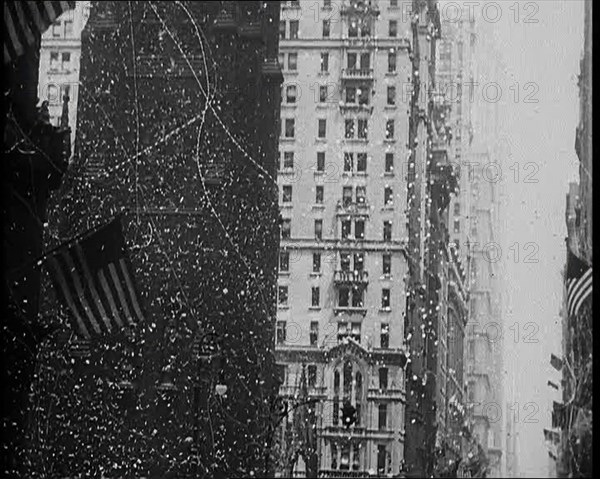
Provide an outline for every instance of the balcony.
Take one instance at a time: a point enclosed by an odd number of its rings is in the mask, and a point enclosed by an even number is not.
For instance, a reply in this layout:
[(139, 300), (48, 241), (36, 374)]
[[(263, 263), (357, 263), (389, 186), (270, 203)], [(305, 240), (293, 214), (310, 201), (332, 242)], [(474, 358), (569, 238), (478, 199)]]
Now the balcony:
[(367, 309), (363, 306), (355, 307), (357, 306), (342, 306), (338, 305), (334, 307), (334, 315), (346, 315), (350, 316), (357, 315), (366, 316)]
[(379, 15), (380, 11), (375, 1), (373, 0), (352, 0), (343, 3), (340, 10), (341, 14), (350, 16), (353, 15), (358, 15), (362, 16), (367, 15), (371, 15), (375, 17)]
[(353, 285), (358, 285), (356, 284), (365, 285), (368, 283), (368, 272), (363, 270), (360, 271), (356, 270), (352, 271), (348, 270), (335, 270), (334, 281), (336, 284)]
[(336, 214), (339, 216), (345, 216), (349, 215), (356, 216), (368, 216), (370, 207), (366, 201), (362, 202), (347, 202), (343, 200), (339, 200), (337, 204)]
[(344, 68), (342, 71), (342, 79), (349, 80), (373, 80), (373, 68)]

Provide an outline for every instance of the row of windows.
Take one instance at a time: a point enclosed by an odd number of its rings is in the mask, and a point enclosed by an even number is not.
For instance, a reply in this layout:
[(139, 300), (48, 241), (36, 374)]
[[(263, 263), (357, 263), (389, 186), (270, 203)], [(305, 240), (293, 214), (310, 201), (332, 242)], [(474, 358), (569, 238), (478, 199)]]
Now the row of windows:
[[(331, 455), (331, 469), (336, 470), (351, 470), (358, 471), (365, 468), (360, 464), (360, 456), (361, 444), (357, 442), (353, 443), (344, 443), (339, 445), (332, 442), (330, 447)], [(377, 446), (377, 475), (391, 474), (392, 470), (391, 463), (391, 455), (388, 450), (386, 445), (381, 444)], [(387, 418), (387, 408), (385, 412), (379, 413), (386, 415), (383, 417)]]
[[(340, 342), (347, 338), (351, 338), (360, 343), (361, 337), (361, 322), (339, 322), (337, 329), (337, 341)], [(380, 334), (380, 348), (387, 349), (390, 347), (390, 327), (389, 323), (381, 323)], [(276, 340), (277, 344), (285, 344), (287, 340), (287, 321), (279, 320), (276, 326)], [(318, 321), (310, 321), (309, 340), (311, 346), (318, 346), (319, 336), (319, 325)], [(385, 389), (387, 389), (387, 374), (386, 372), (385, 383)]]
[[(344, 103), (347, 105), (369, 105), (370, 101), (369, 94), (370, 90), (368, 86), (363, 85), (358, 87), (354, 86), (346, 86), (344, 89)], [(319, 85), (318, 92), (318, 96), (315, 100), (319, 103), (334, 103), (334, 97), (331, 85)], [(285, 93), (284, 97), (287, 105), (292, 105), (296, 104), (298, 97), (298, 84), (290, 84), (285, 86)], [(396, 106), (396, 86), (387, 86), (387, 106)]]
[[(349, 272), (352, 271), (363, 271), (364, 265), (364, 253), (360, 252), (357, 253), (339, 252), (339, 264), (341, 271)], [(290, 253), (286, 251), (281, 251), (279, 257), (279, 271), (285, 273), (290, 272)], [(391, 275), (391, 271), (392, 255), (388, 253), (384, 253), (382, 256), (382, 273), (385, 277)], [(322, 273), (322, 254), (315, 251), (312, 255), (312, 273)]]
[(50, 71), (65, 71), (69, 70), (71, 59), (71, 52), (64, 52), (50, 51)]
[[(354, 203), (359, 204), (366, 204), (366, 186), (356, 186), (356, 189), (352, 186), (342, 186), (342, 205), (346, 207)], [(292, 203), (293, 191), (292, 185), (282, 185), (282, 203), (287, 204)], [(384, 186), (384, 203), (386, 207), (393, 207), (393, 189), (389, 186)], [(324, 185), (317, 185), (315, 191), (315, 204), (323, 204), (324, 200)], [(356, 194), (353, 194), (354, 190)]]
[(73, 36), (74, 30), (73, 28), (74, 24), (73, 20), (67, 19), (63, 21), (59, 20), (53, 23), (51, 31), (52, 31), (52, 37), (56, 38), (61, 37), (67, 38)]
[[(365, 240), (365, 220), (361, 219), (355, 219), (354, 221), (350, 220), (341, 220), (341, 239), (348, 240)], [(281, 239), (291, 239), (291, 219), (287, 218), (282, 220), (281, 231)], [(383, 220), (383, 241), (392, 241), (392, 224), (391, 220)], [(317, 240), (323, 239), (323, 219), (314, 219), (314, 235)]]
[[(366, 152), (344, 152), (344, 159), (343, 172), (356, 172), (367, 173), (368, 156)], [(294, 151), (283, 151), (283, 162), (281, 165), (281, 151), (280, 154), (280, 161), (279, 170), (290, 170), (294, 168), (295, 155)], [(326, 164), (326, 152), (317, 152), (316, 165), (314, 165), (314, 171), (319, 172), (325, 172)], [(385, 153), (384, 159), (385, 173), (393, 173), (394, 169), (394, 153)]]
[[(352, 52), (347, 54), (347, 68), (351, 70), (368, 70), (371, 68), (370, 61), (370, 53), (360, 53)], [(286, 71), (293, 72), (298, 71), (298, 52), (279, 53), (279, 62), (282, 69)], [(387, 59), (387, 73), (394, 74), (397, 70), (397, 53), (395, 49), (389, 49)], [(319, 69), (321, 73), (329, 73), (329, 52), (321, 52), (320, 59)], [(287, 56), (287, 64), (286, 61), (286, 54)]]
[[(340, 287), (338, 290), (337, 306), (341, 308), (364, 308), (364, 289), (359, 287)], [(391, 311), (391, 290), (388, 288), (382, 288), (381, 301), (381, 309), (387, 311)], [(278, 302), (279, 306), (287, 306), (289, 297), (289, 287), (284, 285), (278, 287)], [(311, 307), (316, 308), (320, 307), (321, 298), (319, 285), (311, 287)]]
[[(371, 36), (372, 27), (371, 22), (367, 21), (360, 22), (352, 18), (348, 23), (347, 30), (348, 38), (367, 37)], [(288, 20), (290, 21), (280, 20), (279, 31), (280, 39), (299, 39), (300, 32), (299, 27), (299, 20)], [(398, 37), (398, 20), (388, 20), (388, 37), (394, 38)], [(331, 19), (323, 19), (321, 32), (323, 38), (330, 38), (331, 32)]]
[[(344, 139), (353, 139), (368, 140), (368, 119), (360, 119), (345, 119), (344, 124)], [(286, 118), (283, 123), (283, 136), (287, 139), (296, 139), (296, 123), (294, 118)], [(385, 140), (394, 140), (395, 136), (395, 120), (389, 118), (385, 125)], [(326, 119), (317, 119), (317, 137), (324, 140), (327, 136), (327, 123)]]

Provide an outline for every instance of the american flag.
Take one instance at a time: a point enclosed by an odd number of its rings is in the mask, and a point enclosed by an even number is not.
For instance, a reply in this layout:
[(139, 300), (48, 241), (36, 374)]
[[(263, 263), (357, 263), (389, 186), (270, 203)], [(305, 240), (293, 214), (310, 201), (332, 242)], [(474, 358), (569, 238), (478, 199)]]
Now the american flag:
[(106, 334), (144, 320), (138, 295), (125, 245), (119, 216), (106, 225), (76, 241), (64, 245), (46, 258), (46, 264), (59, 297), (72, 313), (75, 331), (86, 339), (96, 335)]
[(9, 63), (24, 53), (27, 47), (37, 44), (40, 40), (41, 36), (58, 17), (64, 12), (75, 8), (76, 1), (4, 1), (3, 43), (4, 55), (4, 64)]
[(591, 296), (592, 292), (593, 273), (592, 268), (579, 258), (568, 247), (567, 270), (566, 275), (567, 297), (567, 311), (569, 317), (575, 317), (586, 300)]

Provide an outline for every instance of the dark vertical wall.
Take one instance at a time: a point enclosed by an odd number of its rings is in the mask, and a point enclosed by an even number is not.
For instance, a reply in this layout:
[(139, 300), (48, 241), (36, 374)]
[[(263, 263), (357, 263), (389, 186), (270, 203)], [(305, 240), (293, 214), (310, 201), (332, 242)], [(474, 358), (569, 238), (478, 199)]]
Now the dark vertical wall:
[[(280, 74), (277, 64), (278, 2), (94, 2), (82, 41), (81, 88), (75, 161), (57, 225), (64, 236), (74, 235), (123, 211), (125, 235), (145, 309), (146, 321), (129, 334), (118, 334), (92, 342), (89, 357), (74, 358), (54, 387), (52, 381), (61, 369), (59, 355), (48, 355), (52, 369), (45, 384), (48, 393), (56, 386), (60, 400), (43, 414), (52, 424), (44, 438), (54, 470), (66, 475), (121, 477), (222, 477), (264, 472), (264, 437), (271, 417), (267, 406), (276, 392), (272, 357), (277, 257), (279, 238), (276, 175)], [(201, 336), (203, 346), (220, 355), (211, 364), (198, 362), (193, 347)], [(228, 386), (226, 398), (214, 394), (217, 382)], [(125, 378), (132, 386), (120, 386)]]

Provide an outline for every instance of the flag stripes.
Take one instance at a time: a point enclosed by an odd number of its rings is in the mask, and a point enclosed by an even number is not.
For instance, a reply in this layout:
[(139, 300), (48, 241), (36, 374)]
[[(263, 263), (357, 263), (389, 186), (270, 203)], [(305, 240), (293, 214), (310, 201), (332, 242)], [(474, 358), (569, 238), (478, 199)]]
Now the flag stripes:
[(72, 313), (74, 330), (81, 336), (88, 339), (95, 335), (111, 333), (127, 325), (133, 325), (143, 320), (143, 315), (131, 273), (131, 267), (122, 248), (123, 239), (120, 229), (115, 230), (109, 226), (85, 240), (80, 241), (69, 247), (61, 248), (47, 259), (52, 280), (59, 297)]
[(75, 8), (75, 1), (6, 1), (3, 8), (4, 24), (3, 52), (5, 64), (15, 60), (25, 52), (26, 48), (35, 44), (40, 40), (41, 36), (56, 19), (64, 12)]
[(592, 283), (593, 279), (592, 268), (588, 268), (582, 276), (578, 278), (572, 278), (567, 281), (567, 307), (569, 316), (572, 317), (576, 315), (584, 302), (592, 293)]

